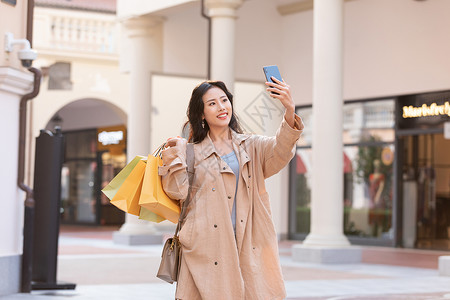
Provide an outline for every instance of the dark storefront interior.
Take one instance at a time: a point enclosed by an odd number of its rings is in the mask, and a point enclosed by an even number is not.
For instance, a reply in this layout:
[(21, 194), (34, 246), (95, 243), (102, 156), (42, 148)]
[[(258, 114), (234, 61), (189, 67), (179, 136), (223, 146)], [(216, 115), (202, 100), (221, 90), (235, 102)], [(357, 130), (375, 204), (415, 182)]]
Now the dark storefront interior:
[(125, 217), (124, 213), (110, 203), (108, 199), (100, 191), (126, 164), (126, 130), (124, 126), (117, 126), (105, 128), (65, 132), (65, 152), (61, 183), (61, 224), (96, 225), (120, 225), (124, 223)]
[(401, 149), (401, 155), (398, 159), (401, 173), (399, 171), (399, 194), (402, 194), (402, 208), (403, 212), (402, 219), (403, 246), (425, 249), (444, 250), (450, 250), (450, 139), (444, 136), (444, 124), (450, 121), (450, 92), (441, 92), (418, 95), (399, 97), (398, 102), (398, 110), (402, 112), (398, 117), (398, 144)]

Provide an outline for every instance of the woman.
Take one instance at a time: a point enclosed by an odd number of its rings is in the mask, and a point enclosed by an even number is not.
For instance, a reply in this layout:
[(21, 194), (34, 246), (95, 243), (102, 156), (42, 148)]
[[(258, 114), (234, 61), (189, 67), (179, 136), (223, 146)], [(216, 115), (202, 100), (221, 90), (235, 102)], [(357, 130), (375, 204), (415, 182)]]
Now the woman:
[[(269, 199), (265, 187), (264, 180), (280, 171), (288, 163), (295, 153), (295, 145), (303, 129), (303, 122), (294, 112), (295, 106), (291, 97), (289, 85), (275, 79), (276, 83), (266, 82), (267, 90), (274, 99), (280, 101), (286, 109), (283, 121), (275, 137), (267, 137), (243, 134), (233, 111), (233, 97), (223, 82), (215, 81), (203, 82), (193, 90), (187, 113), (190, 127), (189, 141), (194, 143), (195, 163), (195, 171), (186, 219), (179, 233), (179, 238), (182, 245), (182, 258), (176, 293), (176, 299), (228, 299), (232, 300), (247, 299), (283, 299), (286, 295), (278, 255), (277, 237), (272, 220)], [(162, 152), (163, 165), (159, 170), (165, 192), (173, 199), (184, 201), (188, 191), (188, 178), (186, 168), (186, 139), (174, 138), (167, 141), (168, 148)]]

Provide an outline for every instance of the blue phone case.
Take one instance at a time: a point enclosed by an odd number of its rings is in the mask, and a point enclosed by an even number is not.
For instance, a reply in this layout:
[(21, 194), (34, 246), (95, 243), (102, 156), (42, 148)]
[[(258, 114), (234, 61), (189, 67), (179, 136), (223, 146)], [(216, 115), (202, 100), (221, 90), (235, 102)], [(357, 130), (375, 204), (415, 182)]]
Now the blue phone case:
[(278, 68), (276, 65), (273, 65), (269, 66), (264, 66), (263, 68), (266, 79), (268, 82), (272, 82), (276, 83), (271, 79), (272, 76), (281, 81), (282, 81), (282, 78)]

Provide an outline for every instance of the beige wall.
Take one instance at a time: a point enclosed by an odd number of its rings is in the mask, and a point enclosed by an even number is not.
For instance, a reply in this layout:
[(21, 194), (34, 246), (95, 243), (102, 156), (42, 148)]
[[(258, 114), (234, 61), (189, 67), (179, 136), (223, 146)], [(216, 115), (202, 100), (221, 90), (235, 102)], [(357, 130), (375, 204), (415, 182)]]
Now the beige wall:
[(0, 56), (0, 66), (8, 66), (21, 69), (21, 61), (17, 58), (17, 50), (20, 50), (20, 46), (16, 46), (13, 52), (9, 53), (9, 54), (4, 51), (4, 43), (5, 33), (9, 32), (13, 33), (15, 39), (22, 39), (26, 38), (26, 22), (23, 21), (27, 19), (27, 1), (17, 1), (16, 6), (9, 5), (0, 1), (0, 43), (1, 47)]
[[(38, 59), (34, 62), (34, 66), (45, 69), (57, 62), (70, 62), (72, 88), (68, 90), (48, 90), (48, 76), (44, 74), (39, 95), (33, 101), (33, 137), (39, 135), (39, 130), (45, 128), (51, 117), (59, 110), (68, 104), (81, 99), (94, 99), (102, 101), (114, 109), (118, 110), (120, 114), (126, 114), (128, 107), (129, 88), (128, 75), (119, 73), (119, 57), (118, 50), (119, 26), (116, 21), (116, 16), (111, 14), (47, 8), (43, 7), (35, 7), (33, 40), (35, 48), (39, 54)], [(80, 126), (93, 123), (80, 120)]]
[[(41, 87), (41, 92), (33, 101), (34, 108), (33, 129), (34, 136), (39, 135), (39, 130), (45, 127), (53, 115), (64, 106), (74, 101), (82, 99), (100, 99), (108, 102), (117, 107), (124, 112), (128, 112), (128, 102), (129, 92), (128, 75), (118, 73), (118, 62), (104, 62), (85, 60), (73, 60), (71, 63), (71, 79), (74, 87), (70, 90), (48, 90), (48, 77), (44, 77)], [(35, 61), (38, 66), (45, 61), (45, 66), (49, 66), (57, 61), (45, 56), (42, 60)]]
[(157, 12), (164, 9), (190, 2), (194, 1), (196, 0), (168, 0), (160, 1), (138, 0), (117, 0), (117, 14), (119, 18), (123, 19), (131, 16), (142, 15), (148, 14), (153, 12)]
[[(450, 1), (440, 0), (433, 1), (385, 0), (359, 0), (344, 3), (344, 99), (360, 99), (450, 89), (450, 58), (448, 54), (450, 50), (450, 19), (445, 16), (450, 9)], [(283, 69), (293, 86), (295, 98), (298, 104), (311, 104), (312, 92), (312, 11), (306, 11), (283, 17)]]

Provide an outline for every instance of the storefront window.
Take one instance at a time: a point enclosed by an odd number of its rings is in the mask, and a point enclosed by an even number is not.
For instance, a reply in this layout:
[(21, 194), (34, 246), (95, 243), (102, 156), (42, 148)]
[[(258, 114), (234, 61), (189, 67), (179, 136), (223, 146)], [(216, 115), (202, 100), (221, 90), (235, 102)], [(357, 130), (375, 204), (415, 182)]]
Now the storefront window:
[(394, 148), (392, 144), (384, 145), (374, 144), (370, 145), (352, 146), (344, 148), (344, 154), (348, 159), (351, 166), (344, 170), (344, 234), (362, 237), (391, 238), (392, 215), (393, 193), (393, 162)]
[(63, 166), (61, 184), (62, 188), (61, 203), (61, 219), (63, 223), (71, 223), (92, 224), (96, 223), (96, 205), (95, 180), (97, 169), (97, 163), (96, 159), (97, 153), (97, 134), (96, 130), (87, 130), (83, 131), (65, 132), (65, 160)]
[[(395, 137), (394, 128), (394, 110), (395, 104), (393, 99), (376, 101), (348, 103), (344, 105), (343, 130), (344, 151), (343, 156), (343, 175), (344, 193), (343, 197), (344, 217), (344, 233), (348, 236), (354, 236), (366, 238), (392, 239), (393, 176), (394, 142)], [(295, 215), (291, 213), (291, 236), (301, 236), (310, 232), (311, 176), (314, 170), (312, 164), (312, 108), (305, 108), (297, 109), (297, 113), (302, 117), (305, 124), (305, 131), (299, 142), (296, 156), (292, 182), (296, 188), (291, 190), (296, 194), (292, 198)]]
[(311, 196), (311, 178), (312, 174), (311, 161), (311, 156), (312, 152), (310, 147), (305, 149), (298, 149), (294, 160), (295, 162), (295, 193), (296, 195), (294, 207), (295, 207), (295, 213), (296, 225), (295, 229), (296, 233), (309, 233), (310, 229), (310, 218)]

